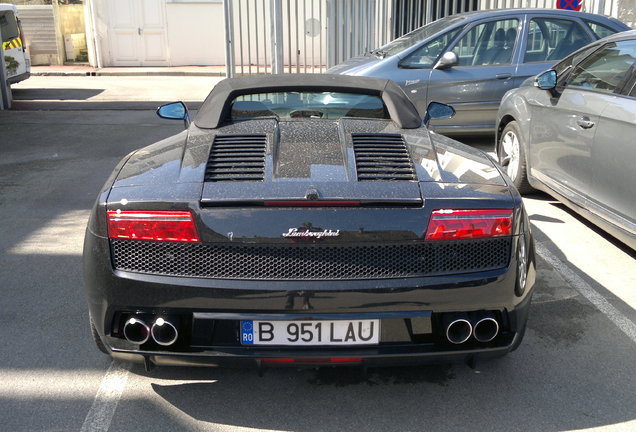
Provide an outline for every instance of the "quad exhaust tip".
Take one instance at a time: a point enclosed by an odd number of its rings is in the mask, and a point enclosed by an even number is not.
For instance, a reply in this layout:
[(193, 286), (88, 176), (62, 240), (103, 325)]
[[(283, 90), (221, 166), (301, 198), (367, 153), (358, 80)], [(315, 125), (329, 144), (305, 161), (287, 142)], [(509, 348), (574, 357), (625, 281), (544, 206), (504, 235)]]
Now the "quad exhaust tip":
[(443, 326), (446, 338), (450, 343), (458, 345), (467, 342), (472, 336), (477, 342), (486, 343), (495, 339), (499, 332), (499, 324), (492, 312), (477, 312), (469, 315), (464, 313), (453, 313), (444, 315), (443, 320)]
[(473, 331), (471, 323), (466, 318), (460, 317), (450, 317), (445, 319), (446, 322), (445, 327), (445, 331), (446, 337), (448, 341), (454, 344), (461, 344), (467, 341), (470, 337)]
[(493, 313), (488, 313), (477, 319), (473, 327), (473, 335), (476, 340), (483, 343), (492, 341), (497, 335), (499, 331), (499, 325), (497, 321), (492, 314)]
[(132, 317), (126, 321), (123, 329), (124, 337), (130, 342), (137, 344), (143, 344), (149, 339), (150, 335), (150, 328), (142, 320)]
[(130, 317), (125, 323), (123, 329), (123, 333), (126, 340), (133, 343), (141, 345), (145, 343), (152, 337), (153, 341), (162, 346), (169, 346), (175, 343), (178, 337), (178, 332), (174, 324), (162, 318), (157, 318), (150, 328), (143, 320), (135, 317)]
[(154, 341), (158, 344), (164, 346), (169, 346), (175, 343), (178, 337), (178, 332), (175, 326), (171, 322), (167, 321), (162, 318), (157, 318), (151, 329), (151, 334)]

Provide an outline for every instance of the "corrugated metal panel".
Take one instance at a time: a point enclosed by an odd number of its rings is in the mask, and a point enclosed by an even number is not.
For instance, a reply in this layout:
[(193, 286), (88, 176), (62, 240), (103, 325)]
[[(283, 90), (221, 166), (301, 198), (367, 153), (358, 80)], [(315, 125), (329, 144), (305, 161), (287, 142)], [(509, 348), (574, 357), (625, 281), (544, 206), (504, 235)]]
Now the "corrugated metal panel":
[(57, 54), (57, 48), (54, 17), (52, 6), (18, 6), (19, 15), (21, 20), (28, 48), (31, 55), (44, 54)]
[[(320, 72), (347, 59), (383, 45), (395, 38), (438, 18), (454, 13), (475, 10), (479, 0), (225, 0), (226, 46), (226, 57), (228, 61), (228, 75), (239, 74), (297, 72)], [(281, 40), (274, 44), (270, 39), (277, 31)], [(280, 67), (274, 67), (274, 59), (279, 59)], [(274, 7), (278, 13), (271, 13)]]

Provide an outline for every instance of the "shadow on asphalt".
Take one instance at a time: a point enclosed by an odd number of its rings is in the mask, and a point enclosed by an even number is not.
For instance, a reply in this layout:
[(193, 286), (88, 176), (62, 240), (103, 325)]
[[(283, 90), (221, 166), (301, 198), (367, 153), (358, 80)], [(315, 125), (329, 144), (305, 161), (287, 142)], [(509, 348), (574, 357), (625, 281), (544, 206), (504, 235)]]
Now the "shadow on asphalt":
[(103, 93), (104, 89), (62, 89), (34, 88), (32, 89), (13, 89), (12, 94), (14, 101), (31, 100), (51, 101), (70, 100), (78, 100), (82, 101), (99, 95)]
[[(96, 102), (88, 101), (79, 101), (61, 100), (57, 101), (35, 100), (14, 100), (12, 104), (12, 110), (19, 111), (35, 111), (39, 110), (48, 111), (98, 111), (102, 110), (123, 111), (155, 110), (160, 106), (167, 103), (174, 102), (176, 100), (152, 101), (100, 101)], [(199, 109), (202, 104), (202, 101), (183, 101), (191, 112)]]
[[(90, 100), (100, 95), (106, 90), (100, 89), (63, 89), (30, 88), (26, 89), (12, 89), (12, 110), (26, 111), (33, 110), (58, 111), (69, 111), (76, 110), (80, 111), (91, 110), (116, 110), (120, 111), (131, 110), (154, 110), (159, 106), (166, 103), (174, 102), (174, 100), (106, 100), (102, 97), (95, 100)], [(190, 110), (198, 110), (203, 101), (184, 101)]]

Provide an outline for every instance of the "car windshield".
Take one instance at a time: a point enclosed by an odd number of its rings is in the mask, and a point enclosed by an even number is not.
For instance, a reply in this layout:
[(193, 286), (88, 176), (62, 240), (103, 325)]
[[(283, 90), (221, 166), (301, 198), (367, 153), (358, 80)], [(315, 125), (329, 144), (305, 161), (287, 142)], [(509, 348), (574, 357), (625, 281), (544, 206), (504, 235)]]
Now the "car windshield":
[(438, 33), (447, 29), (451, 26), (466, 19), (464, 16), (450, 16), (435, 21), (417, 29), (399, 38), (394, 40), (372, 52), (375, 53), (380, 53), (387, 56), (394, 55)]
[(259, 93), (242, 95), (232, 101), (230, 113), (231, 120), (250, 119), (262, 117), (274, 117), (281, 120), (300, 119), (327, 119), (332, 120), (344, 117), (353, 117), (391, 119), (380, 95), (375, 95), (335, 92), (301, 92), (294, 91), (290, 92)]

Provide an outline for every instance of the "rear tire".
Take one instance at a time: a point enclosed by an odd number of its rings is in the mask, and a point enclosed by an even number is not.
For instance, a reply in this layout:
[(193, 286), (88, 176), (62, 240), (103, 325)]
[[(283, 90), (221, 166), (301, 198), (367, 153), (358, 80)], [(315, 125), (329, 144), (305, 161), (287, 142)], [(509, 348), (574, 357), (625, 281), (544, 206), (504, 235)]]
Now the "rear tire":
[(507, 124), (502, 133), (498, 145), (498, 161), (512, 181), (514, 185), (521, 194), (533, 192), (534, 190), (530, 185), (527, 178), (526, 153), (525, 143), (523, 141), (516, 121), (512, 121)]
[(92, 317), (89, 314), (89, 321), (91, 330), (91, 334), (95, 343), (97, 347), (102, 353), (110, 355), (109, 351), (104, 344), (101, 339), (94, 324)]

